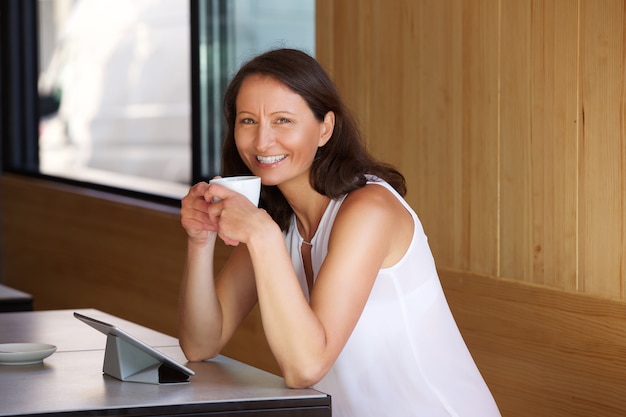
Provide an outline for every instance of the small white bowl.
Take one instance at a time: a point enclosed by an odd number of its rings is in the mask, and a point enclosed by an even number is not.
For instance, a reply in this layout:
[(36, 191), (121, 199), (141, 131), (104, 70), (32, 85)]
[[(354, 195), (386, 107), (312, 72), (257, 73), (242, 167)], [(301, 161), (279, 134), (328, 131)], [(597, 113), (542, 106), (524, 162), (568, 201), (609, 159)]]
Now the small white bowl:
[(42, 363), (44, 359), (50, 356), (56, 351), (57, 347), (49, 344), (31, 343), (6, 343), (4, 344), (0, 344), (0, 365), (29, 365)]

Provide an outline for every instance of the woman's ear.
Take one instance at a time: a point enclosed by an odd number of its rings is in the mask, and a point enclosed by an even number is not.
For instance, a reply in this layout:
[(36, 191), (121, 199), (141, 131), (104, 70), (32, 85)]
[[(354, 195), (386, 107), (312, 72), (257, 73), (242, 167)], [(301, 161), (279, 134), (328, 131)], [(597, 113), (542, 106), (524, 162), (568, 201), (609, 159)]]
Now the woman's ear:
[(331, 137), (334, 129), (335, 123), (335, 116), (334, 112), (330, 111), (325, 115), (323, 120), (320, 125), (320, 139), (317, 147), (321, 147), (325, 145)]

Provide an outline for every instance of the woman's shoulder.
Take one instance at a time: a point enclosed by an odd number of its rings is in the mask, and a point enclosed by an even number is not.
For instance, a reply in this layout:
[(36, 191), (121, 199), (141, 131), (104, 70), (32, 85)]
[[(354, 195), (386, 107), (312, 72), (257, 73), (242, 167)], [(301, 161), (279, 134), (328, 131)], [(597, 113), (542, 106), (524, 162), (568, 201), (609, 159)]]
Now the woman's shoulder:
[(342, 241), (359, 248), (363, 251), (377, 251), (383, 255), (381, 266), (388, 267), (396, 263), (403, 256), (410, 244), (415, 224), (411, 212), (402, 199), (390, 186), (380, 186), (387, 183), (369, 183), (364, 186), (347, 194), (338, 212), (333, 229), (333, 235)]
[(392, 187), (383, 181), (372, 181), (361, 187), (352, 191), (345, 196), (339, 212), (347, 215), (363, 217), (374, 216), (381, 216), (391, 223), (395, 223), (393, 218), (388, 218), (388, 216), (397, 216), (404, 217), (407, 213), (407, 209), (404, 204), (402, 198), (394, 191)]
[(353, 202), (353, 204), (380, 204), (383, 208), (392, 206), (396, 203), (403, 199), (398, 193), (394, 191), (392, 186), (380, 179), (374, 179), (368, 181), (364, 186), (352, 191), (345, 196), (344, 203), (349, 202)]

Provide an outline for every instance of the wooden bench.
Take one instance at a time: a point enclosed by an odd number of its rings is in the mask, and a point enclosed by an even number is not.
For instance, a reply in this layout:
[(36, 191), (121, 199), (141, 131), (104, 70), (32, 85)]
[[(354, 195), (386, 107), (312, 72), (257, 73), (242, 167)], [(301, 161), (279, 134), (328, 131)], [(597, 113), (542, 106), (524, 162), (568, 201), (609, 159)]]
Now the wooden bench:
[(455, 271), (440, 270), (440, 277), (452, 311), (471, 352), (492, 391), (504, 417), (626, 417), (626, 305), (623, 301), (604, 299), (579, 293), (570, 293), (543, 286), (529, 284), (514, 280), (498, 279)]

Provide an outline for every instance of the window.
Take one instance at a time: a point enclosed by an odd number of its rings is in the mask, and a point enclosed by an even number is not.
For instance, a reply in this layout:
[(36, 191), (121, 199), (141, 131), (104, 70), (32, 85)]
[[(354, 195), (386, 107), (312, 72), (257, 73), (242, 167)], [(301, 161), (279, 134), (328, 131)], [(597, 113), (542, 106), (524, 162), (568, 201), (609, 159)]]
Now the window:
[(190, 0), (10, 0), (1, 4), (2, 98), (3, 168), (20, 172), (35, 173), (70, 181), (179, 199), (193, 182), (219, 174), (220, 145), (223, 136), (221, 102), (228, 81), (242, 62), (265, 50), (286, 46), (314, 52), (314, 0)]

